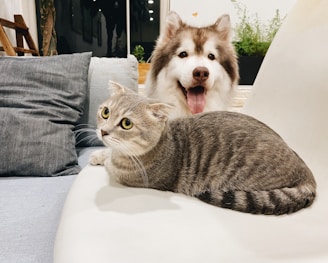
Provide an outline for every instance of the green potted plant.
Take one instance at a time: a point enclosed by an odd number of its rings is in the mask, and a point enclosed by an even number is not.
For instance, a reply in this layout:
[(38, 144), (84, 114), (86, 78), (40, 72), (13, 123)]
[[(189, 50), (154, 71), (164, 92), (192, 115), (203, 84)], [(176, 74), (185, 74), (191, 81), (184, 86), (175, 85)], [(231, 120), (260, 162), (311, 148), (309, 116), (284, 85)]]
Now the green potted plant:
[(241, 12), (240, 20), (235, 29), (235, 41), (233, 42), (238, 55), (239, 61), (240, 84), (245, 85), (252, 85), (266, 53), (283, 20), (280, 16), (279, 10), (276, 10), (275, 16), (267, 23), (262, 22), (257, 15), (253, 16), (249, 15), (246, 8), (242, 8), (237, 4), (237, 10), (240, 15)]
[(144, 49), (142, 45), (136, 45), (134, 48), (132, 53), (136, 58), (139, 63), (143, 63), (145, 62), (144, 57), (145, 53)]
[(139, 75), (138, 82), (140, 84), (144, 84), (148, 72), (150, 68), (150, 63), (146, 63), (146, 62), (144, 59), (145, 52), (143, 46), (141, 45), (136, 45), (133, 50), (132, 54), (136, 57), (139, 63), (138, 66), (138, 71)]

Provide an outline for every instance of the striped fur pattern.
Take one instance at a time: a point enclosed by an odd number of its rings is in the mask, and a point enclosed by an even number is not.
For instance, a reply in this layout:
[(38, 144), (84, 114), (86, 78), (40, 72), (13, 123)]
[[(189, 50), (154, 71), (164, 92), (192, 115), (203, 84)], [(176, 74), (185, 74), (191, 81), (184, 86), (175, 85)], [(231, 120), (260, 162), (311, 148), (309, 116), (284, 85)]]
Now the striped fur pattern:
[[(134, 187), (147, 187), (167, 191), (171, 191), (195, 197), (210, 204), (243, 212), (258, 214), (278, 215), (292, 213), (309, 206), (313, 203), (316, 193), (316, 185), (315, 180), (310, 170), (298, 155), (284, 142), (280, 136), (267, 126), (254, 118), (238, 113), (222, 111), (204, 113), (184, 118), (168, 121), (168, 114), (170, 106), (140, 96), (117, 84), (113, 84), (116, 88), (114, 94), (100, 107), (98, 117), (98, 135), (105, 145), (111, 148), (111, 152), (102, 162), (97, 160), (97, 153), (91, 159), (91, 164), (105, 164), (108, 171), (122, 184)], [(129, 124), (133, 124), (130, 129), (123, 129), (122, 124), (122, 119), (129, 119)], [(103, 119), (101, 112), (106, 108), (110, 111), (110, 117)]]

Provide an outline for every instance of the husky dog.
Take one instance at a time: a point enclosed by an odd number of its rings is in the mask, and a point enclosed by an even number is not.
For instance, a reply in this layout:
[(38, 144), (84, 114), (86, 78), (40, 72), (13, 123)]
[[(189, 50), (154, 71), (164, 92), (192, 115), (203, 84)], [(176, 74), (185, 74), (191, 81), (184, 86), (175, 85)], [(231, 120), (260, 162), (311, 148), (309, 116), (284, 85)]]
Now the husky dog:
[(232, 98), (234, 89), (239, 80), (238, 66), (236, 54), (230, 38), (231, 26), (229, 15), (223, 15), (212, 25), (204, 27), (193, 27), (183, 22), (178, 14), (172, 11), (168, 14), (164, 31), (160, 34), (151, 58), (151, 68), (145, 84), (146, 95), (151, 98), (157, 99), (175, 106), (170, 113), (170, 118), (183, 117), (198, 113), (217, 110), (224, 110)]

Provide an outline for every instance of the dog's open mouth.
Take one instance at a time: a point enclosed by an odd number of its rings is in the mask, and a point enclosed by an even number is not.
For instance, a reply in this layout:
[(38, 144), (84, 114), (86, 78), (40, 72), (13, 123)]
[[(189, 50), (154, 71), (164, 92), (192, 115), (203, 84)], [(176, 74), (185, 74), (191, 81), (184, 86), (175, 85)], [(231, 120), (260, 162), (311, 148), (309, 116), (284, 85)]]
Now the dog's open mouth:
[(180, 82), (179, 81), (179, 86), (181, 89), (186, 98), (188, 107), (191, 113), (194, 114), (203, 112), (204, 110), (205, 105), (206, 101), (206, 90), (203, 86), (199, 86), (193, 87), (187, 89), (182, 86)]

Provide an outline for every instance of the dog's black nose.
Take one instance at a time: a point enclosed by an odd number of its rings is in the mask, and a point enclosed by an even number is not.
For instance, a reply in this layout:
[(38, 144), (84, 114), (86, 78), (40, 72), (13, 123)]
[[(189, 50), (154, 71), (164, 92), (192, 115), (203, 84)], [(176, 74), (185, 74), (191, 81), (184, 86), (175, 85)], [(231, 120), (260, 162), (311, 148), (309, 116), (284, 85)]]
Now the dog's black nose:
[(209, 70), (205, 67), (196, 67), (193, 71), (193, 78), (196, 80), (201, 82), (207, 80), (209, 76)]

